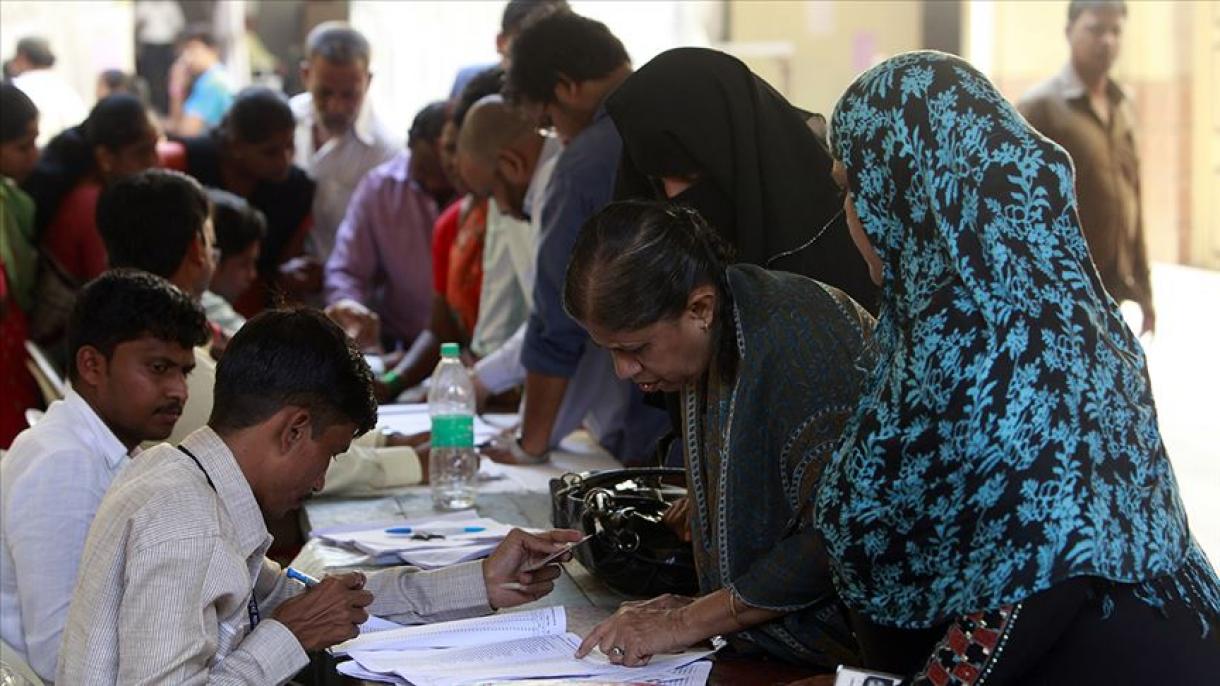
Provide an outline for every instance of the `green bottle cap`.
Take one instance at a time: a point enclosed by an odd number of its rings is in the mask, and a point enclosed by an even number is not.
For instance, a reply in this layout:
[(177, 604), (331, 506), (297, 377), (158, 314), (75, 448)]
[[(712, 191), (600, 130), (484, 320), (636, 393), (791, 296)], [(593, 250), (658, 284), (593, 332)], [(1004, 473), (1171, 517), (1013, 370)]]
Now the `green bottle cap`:
[(447, 358), (458, 358), (460, 355), (460, 347), (458, 343), (453, 342), (442, 343), (441, 350), (441, 356)]

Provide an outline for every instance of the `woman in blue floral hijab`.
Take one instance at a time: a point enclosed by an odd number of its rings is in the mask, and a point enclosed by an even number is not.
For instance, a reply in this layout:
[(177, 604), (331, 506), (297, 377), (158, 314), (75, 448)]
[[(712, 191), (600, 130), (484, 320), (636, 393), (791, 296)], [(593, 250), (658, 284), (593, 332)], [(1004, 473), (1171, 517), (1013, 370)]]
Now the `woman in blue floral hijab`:
[(1220, 673), (1220, 583), (1205, 556), (1192, 539), (1159, 430), (1142, 350), (1100, 284), (1077, 218), (1072, 161), (1064, 150), (1035, 132), (976, 69), (958, 58), (937, 52), (914, 52), (892, 58), (859, 77), (837, 104), (831, 128), (837, 176), (848, 193), (849, 226), (883, 294), (875, 336), (880, 361), (816, 495), (817, 519), (831, 558), (836, 587), (851, 611), (867, 666), (911, 675), (913, 683), (1196, 683)]

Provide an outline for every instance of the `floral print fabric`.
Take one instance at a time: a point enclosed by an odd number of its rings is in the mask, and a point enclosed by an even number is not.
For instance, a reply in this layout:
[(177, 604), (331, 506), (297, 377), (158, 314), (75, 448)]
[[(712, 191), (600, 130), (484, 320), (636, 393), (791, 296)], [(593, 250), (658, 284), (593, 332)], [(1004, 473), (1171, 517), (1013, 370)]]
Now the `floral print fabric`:
[[(1062, 148), (1035, 132), (980, 73), (957, 57), (928, 51), (898, 55), (860, 76), (839, 102), (832, 121), (833, 152), (844, 165), (861, 223), (884, 265), (881, 309), (875, 334), (880, 360), (837, 454), (827, 467), (815, 502), (839, 591), (845, 602), (876, 623), (908, 628), (925, 627), (971, 612), (1017, 602), (1064, 579), (1085, 575), (1134, 583), (1173, 573), (1189, 557), (1202, 556), (1191, 542), (1174, 478), (1160, 435), (1142, 350), (1101, 286), (1077, 218), (1072, 161)], [(1208, 584), (1216, 580), (1203, 558)]]

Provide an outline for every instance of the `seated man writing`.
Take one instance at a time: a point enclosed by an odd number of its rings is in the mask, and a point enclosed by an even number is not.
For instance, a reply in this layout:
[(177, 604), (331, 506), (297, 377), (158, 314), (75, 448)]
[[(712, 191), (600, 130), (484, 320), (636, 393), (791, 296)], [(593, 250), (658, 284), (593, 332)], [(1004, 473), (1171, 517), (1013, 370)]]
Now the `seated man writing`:
[(576, 531), (553, 531), (538, 537), (514, 530), (487, 559), (427, 572), (391, 568), (366, 577), (357, 573), (329, 577), (310, 589), (286, 577), (264, 554), (272, 542), (263, 519), (281, 516), (323, 486), (329, 461), (375, 424), (376, 408), (369, 366), (339, 327), (314, 310), (271, 310), (251, 319), (235, 336), (217, 367), (213, 410), (208, 423), (177, 446), (163, 444), (147, 451), (115, 482), (102, 501), (87, 541), (60, 654), (56, 682), (75, 684), (214, 682), (260, 684), (282, 684), (307, 664), (306, 651), (319, 650), (355, 636), (369, 612), (401, 622), (446, 620), (476, 615), (530, 601), (549, 593), (559, 572), (553, 566), (529, 573), (523, 570), (580, 536)]

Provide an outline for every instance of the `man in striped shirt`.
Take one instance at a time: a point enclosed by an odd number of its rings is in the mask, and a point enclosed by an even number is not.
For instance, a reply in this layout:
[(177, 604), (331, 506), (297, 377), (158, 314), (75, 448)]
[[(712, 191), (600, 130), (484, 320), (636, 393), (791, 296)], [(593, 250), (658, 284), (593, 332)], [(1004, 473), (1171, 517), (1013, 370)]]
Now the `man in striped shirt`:
[(146, 452), (114, 482), (102, 502), (87, 541), (61, 649), (56, 681), (65, 684), (165, 683), (283, 684), (308, 663), (306, 654), (354, 637), (369, 613), (404, 622), (436, 621), (472, 616), (534, 600), (550, 592), (559, 570), (522, 571), (580, 536), (576, 531), (553, 531), (536, 537), (515, 529), (487, 559), (422, 573), (398, 567), (366, 576), (356, 573), (329, 577), (310, 589), (287, 577), (264, 554), (272, 542), (263, 518), (282, 516), (323, 485), (328, 463), (377, 420), (371, 373), (359, 352), (335, 324), (315, 310), (269, 310), (250, 320), (233, 339), (217, 368), (214, 405), (209, 423), (176, 446), (163, 444)]

